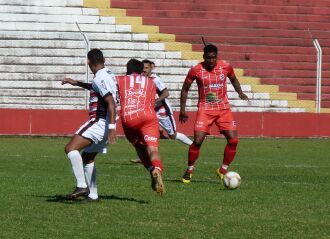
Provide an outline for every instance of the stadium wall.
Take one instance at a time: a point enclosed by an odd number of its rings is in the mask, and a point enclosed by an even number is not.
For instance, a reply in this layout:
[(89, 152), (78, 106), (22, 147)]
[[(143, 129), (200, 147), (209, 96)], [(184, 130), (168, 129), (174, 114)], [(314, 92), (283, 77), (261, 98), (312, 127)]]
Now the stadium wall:
[[(234, 116), (238, 126), (239, 134), (242, 137), (330, 137), (330, 114), (300, 113), (284, 113), (262, 112), (234, 112)], [(24, 135), (59, 136), (72, 135), (82, 123), (88, 120), (88, 115), (86, 110), (46, 110), (24, 109), (0, 109), (0, 116), (1, 121), (0, 126), (0, 135)], [(195, 112), (188, 112), (189, 120), (185, 125), (178, 122), (178, 112), (175, 112), (175, 119), (177, 119), (177, 125), (178, 131), (182, 132), (190, 136), (193, 135), (194, 122), (195, 118)], [(118, 126), (117, 135), (123, 135), (123, 131), (118, 121)], [(211, 129), (211, 135), (219, 135), (215, 126)]]

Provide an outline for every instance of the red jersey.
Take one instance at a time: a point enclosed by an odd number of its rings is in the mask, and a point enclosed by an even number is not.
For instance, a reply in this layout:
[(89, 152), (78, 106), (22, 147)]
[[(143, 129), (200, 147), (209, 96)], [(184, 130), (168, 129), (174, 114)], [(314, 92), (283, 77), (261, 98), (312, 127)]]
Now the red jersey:
[(119, 97), (120, 97), (121, 113), (121, 118), (123, 123), (129, 121), (135, 121), (139, 119), (143, 120), (154, 116), (157, 120), (154, 108), (155, 104), (156, 87), (153, 81), (153, 78), (140, 75), (136, 74), (131, 74), (133, 75), (119, 76), (116, 77), (117, 81)]
[(192, 68), (191, 68), (186, 77), (185, 82), (192, 83), (195, 79), (197, 84), (199, 97), (198, 107), (208, 110), (213, 110), (228, 109), (230, 108), (227, 95), (227, 86), (226, 81), (227, 77), (234, 77), (235, 75), (234, 71), (231, 65), (224, 61), (218, 60), (216, 65), (211, 72), (207, 71), (203, 66), (203, 63), (200, 63)]

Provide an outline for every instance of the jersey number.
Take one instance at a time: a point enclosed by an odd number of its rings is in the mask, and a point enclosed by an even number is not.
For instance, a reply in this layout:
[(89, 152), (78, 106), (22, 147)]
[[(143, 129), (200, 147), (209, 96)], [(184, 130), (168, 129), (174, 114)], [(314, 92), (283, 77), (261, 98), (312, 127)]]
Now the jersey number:
[(145, 87), (145, 83), (146, 79), (144, 76), (139, 76), (133, 77), (135, 76), (130, 76), (130, 88), (134, 88), (135, 83), (136, 84), (140, 84), (140, 88), (144, 88)]

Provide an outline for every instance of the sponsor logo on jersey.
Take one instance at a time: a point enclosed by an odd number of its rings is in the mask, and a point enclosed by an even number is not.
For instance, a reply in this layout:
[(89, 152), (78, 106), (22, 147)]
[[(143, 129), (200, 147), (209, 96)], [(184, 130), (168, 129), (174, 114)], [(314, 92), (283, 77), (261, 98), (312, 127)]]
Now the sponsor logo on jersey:
[(145, 135), (144, 138), (145, 142), (157, 142), (157, 140), (158, 138), (153, 136)]
[(196, 121), (196, 127), (199, 128), (204, 126), (204, 122), (202, 121)]
[(222, 85), (218, 83), (213, 83), (215, 84), (209, 84), (209, 88), (213, 88), (217, 89), (222, 87)]

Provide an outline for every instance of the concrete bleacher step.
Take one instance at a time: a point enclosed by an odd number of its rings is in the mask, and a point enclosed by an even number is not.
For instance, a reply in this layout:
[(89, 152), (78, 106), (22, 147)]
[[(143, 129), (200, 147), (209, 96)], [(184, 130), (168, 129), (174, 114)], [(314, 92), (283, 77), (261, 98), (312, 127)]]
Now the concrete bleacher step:
[[(79, 22), (80, 27), (88, 36), (91, 42), (91, 46), (101, 48), (107, 59), (107, 65), (116, 73), (125, 73), (124, 63), (132, 57), (140, 59), (149, 58), (155, 60), (157, 66), (156, 70), (168, 84), (169, 91), (179, 93), (186, 74), (190, 66), (195, 65), (198, 61), (185, 61), (181, 58), (188, 55), (200, 57), (200, 53), (192, 53), (192, 45), (184, 43), (168, 43), (174, 41), (174, 37), (170, 34), (159, 34), (159, 27), (141, 25), (141, 18), (134, 18), (106, 16), (99, 16), (100, 10), (95, 8), (86, 8), (82, 6), (82, 1), (41, 1), (33, 0), (25, 4), (16, 0), (8, 4), (0, 0), (0, 36), (11, 41), (0, 40), (0, 55), (4, 57), (1, 59), (0, 74), (1, 79), (0, 86), (4, 90), (2, 94), (8, 96), (6, 100), (0, 101), (0, 107), (6, 104), (21, 107), (28, 95), (30, 99), (24, 102), (34, 108), (42, 108), (48, 105), (52, 108), (70, 108), (69, 104), (73, 103), (73, 108), (82, 108), (86, 106), (84, 100), (84, 93), (73, 90), (71, 86), (62, 86), (59, 81), (65, 77), (71, 77), (84, 81), (88, 78), (85, 73), (86, 67), (84, 60), (86, 52), (84, 43), (75, 23)], [(232, 86), (228, 85), (229, 95), (235, 100), (233, 106), (242, 111), (246, 109), (261, 108), (272, 110), (275, 106), (280, 111), (290, 110), (287, 105), (286, 100), (274, 100), (270, 95), (252, 92), (252, 86), (242, 84), (242, 88), (254, 97), (248, 106), (236, 97)], [(258, 79), (243, 77), (243, 70), (237, 69), (236, 74), (243, 79), (241, 83), (259, 83)], [(19, 94), (14, 98), (15, 90), (25, 91), (26, 95)], [(158, 41), (166, 39), (167, 43), (151, 43), (148, 41)], [(175, 103), (177, 108), (179, 98), (174, 98)], [(192, 86), (192, 90), (196, 94), (196, 86)], [(176, 50), (178, 44), (183, 51)], [(62, 102), (69, 98), (74, 100)], [(69, 97), (71, 91), (75, 92)], [(20, 59), (15, 60), (15, 56)]]
[[(10, 5), (4, 4), (6, 5), (1, 5), (0, 9), (0, 13), (4, 13), (9, 14), (7, 13), (24, 14), (47, 14), (56, 15), (60, 13), (62, 15), (94, 15), (94, 16), (99, 14), (99, 10), (94, 8), (76, 7), (66, 7), (62, 6), (58, 7), (52, 6), (39, 6), (19, 5), (21, 6), (14, 5)], [(49, 1), (44, 2), (48, 4)]]
[(81, 7), (83, 4), (83, 0), (31, 0), (27, 1), (17, 0), (9, 0), (11, 1), (5, 0), (0, 0), (0, 5), (4, 5), (20, 6), (34, 6), (43, 7), (41, 6), (49, 7), (53, 7), (57, 6), (62, 7)]

